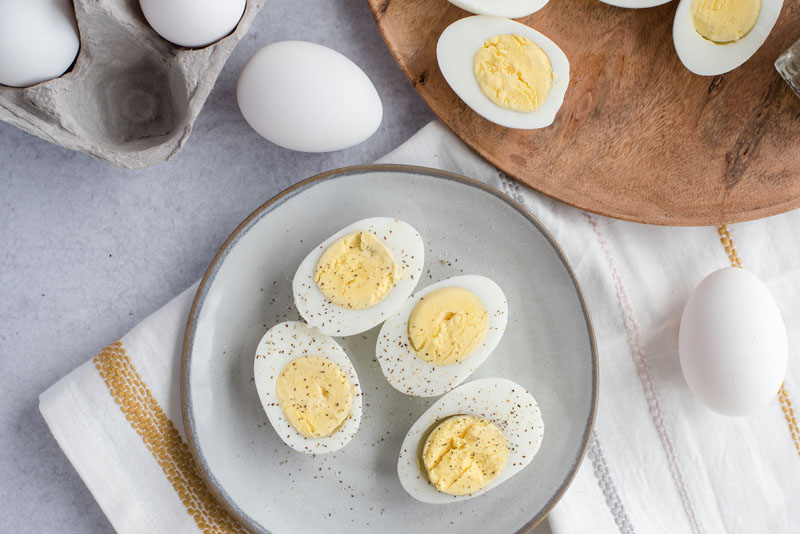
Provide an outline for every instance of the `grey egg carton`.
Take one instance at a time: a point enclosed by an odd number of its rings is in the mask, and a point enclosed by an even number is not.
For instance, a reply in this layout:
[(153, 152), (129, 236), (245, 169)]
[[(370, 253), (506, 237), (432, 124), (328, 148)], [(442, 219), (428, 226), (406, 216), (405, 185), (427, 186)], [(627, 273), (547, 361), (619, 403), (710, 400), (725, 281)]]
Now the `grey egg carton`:
[(0, 119), (39, 137), (72, 150), (81, 151), (118, 166), (132, 169), (150, 166), (170, 159), (182, 148), (192, 130), (192, 126), (228, 57), (249, 28), (265, 0), (248, 0), (244, 15), (232, 34), (205, 48), (189, 49), (176, 46), (162, 38), (148, 25), (137, 0), (73, 0), (80, 34), (80, 52), (70, 71), (58, 78), (27, 88), (13, 88), (0, 85)]

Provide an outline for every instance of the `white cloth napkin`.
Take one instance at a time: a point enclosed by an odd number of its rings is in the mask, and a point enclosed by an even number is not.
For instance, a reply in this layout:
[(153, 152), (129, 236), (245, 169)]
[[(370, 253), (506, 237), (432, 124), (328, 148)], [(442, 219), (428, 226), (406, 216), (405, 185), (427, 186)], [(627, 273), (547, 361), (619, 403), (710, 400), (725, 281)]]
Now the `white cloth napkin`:
[[(783, 393), (754, 416), (730, 419), (707, 410), (691, 395), (682, 377), (677, 356), (677, 330), (682, 309), (693, 287), (708, 274), (736, 260), (724, 229), (654, 227), (608, 219), (565, 206), (514, 182), (474, 154), (439, 122), (433, 122), (381, 161), (415, 164), (453, 171), (491, 184), (526, 206), (549, 229), (565, 251), (584, 289), (595, 327), (600, 356), (600, 394), (596, 423), (586, 458), (569, 490), (548, 517), (555, 534), (683, 532), (700, 533), (737, 532), (797, 532), (800, 526), (800, 433), (792, 401), (800, 402), (800, 373), (793, 352), (800, 344), (800, 315), (795, 305), (800, 295), (800, 251), (797, 246), (800, 211), (729, 227), (743, 265), (765, 282), (779, 304), (789, 333), (790, 361)], [(184, 326), (195, 288), (189, 288), (93, 360), (78, 368), (41, 395), (40, 408), (54, 436), (114, 526), (121, 533), (221, 532), (232, 524), (192, 473), (191, 459), (182, 438), (179, 369)]]

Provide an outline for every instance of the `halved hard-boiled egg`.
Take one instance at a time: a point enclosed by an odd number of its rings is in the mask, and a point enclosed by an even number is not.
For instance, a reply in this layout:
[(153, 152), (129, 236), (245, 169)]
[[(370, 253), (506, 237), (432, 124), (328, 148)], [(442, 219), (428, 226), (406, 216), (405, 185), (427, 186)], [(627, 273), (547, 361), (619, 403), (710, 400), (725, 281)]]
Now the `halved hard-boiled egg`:
[(419, 280), (424, 262), (424, 244), (418, 232), (408, 224), (397, 219), (378, 217), (358, 221), (340, 230), (310, 252), (299, 266), (293, 280), (293, 294), (296, 307), (307, 324), (322, 333), (333, 336), (346, 336), (361, 333), (384, 321), (409, 297)]
[(637, 9), (653, 7), (670, 2), (672, 0), (599, 0), (602, 2), (616, 7)]
[(301, 322), (291, 321), (275, 325), (263, 336), (257, 348), (254, 364), (254, 377), (260, 401), (274, 429), (286, 444), (299, 452), (317, 454), (335, 451), (345, 446), (356, 435), (362, 415), (362, 392), (354, 366), (340, 345), (330, 337), (318, 332)]
[(479, 275), (466, 275), (455, 277), (427, 286), (407, 300), (382, 326), (376, 346), (376, 357), (386, 378), (395, 389), (412, 396), (437, 396), (451, 390), (471, 375), (488, 357), (498, 344), (505, 330), (508, 318), (508, 304), (502, 289), (490, 279)]
[(699, 75), (712, 76), (723, 74), (743, 64), (758, 50), (768, 37), (777, 20), (783, 5), (783, 0), (681, 0), (675, 14), (673, 26), (673, 40), (676, 51), (683, 64), (692, 72)]
[(464, 10), (477, 15), (488, 15), (511, 18), (517, 18), (527, 16), (541, 9), (547, 4), (549, 0), (447, 0), (451, 3)]
[(487, 378), (466, 383), (445, 395), (424, 412), (411, 428), (403, 442), (398, 459), (398, 475), (403, 488), (414, 498), (425, 503), (448, 503), (475, 497), (503, 483), (528, 465), (538, 451), (544, 434), (544, 423), (536, 399), (522, 387), (509, 379)]
[(479, 15), (458, 20), (446, 28), (438, 40), (437, 49), (437, 60), (444, 78), (456, 94), (474, 111), (486, 119), (499, 125), (519, 129), (534, 129), (550, 126), (563, 102), (569, 82), (569, 63), (566, 56), (556, 44), (544, 35), (523, 24), (504, 18)]

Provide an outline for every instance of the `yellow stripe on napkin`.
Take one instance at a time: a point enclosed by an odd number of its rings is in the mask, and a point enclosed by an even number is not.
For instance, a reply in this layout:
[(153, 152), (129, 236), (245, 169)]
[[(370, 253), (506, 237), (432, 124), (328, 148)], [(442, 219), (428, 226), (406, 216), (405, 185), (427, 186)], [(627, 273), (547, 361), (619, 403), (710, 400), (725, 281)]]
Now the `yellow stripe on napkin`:
[(94, 358), (95, 365), (113, 397), (126, 417), (157, 461), (199, 529), (208, 534), (246, 533), (213, 496), (199, 475), (188, 447), (181, 437), (133, 366), (122, 344), (119, 340), (105, 349)]
[[(790, 398), (783, 383), (778, 391), (778, 398), (789, 428), (790, 435), (793, 441), (798, 454), (800, 456), (800, 427), (797, 422)], [(720, 236), (720, 240), (733, 267), (741, 268), (742, 264), (735, 246), (734, 242), (727, 225), (724, 224), (718, 227), (718, 232)]]

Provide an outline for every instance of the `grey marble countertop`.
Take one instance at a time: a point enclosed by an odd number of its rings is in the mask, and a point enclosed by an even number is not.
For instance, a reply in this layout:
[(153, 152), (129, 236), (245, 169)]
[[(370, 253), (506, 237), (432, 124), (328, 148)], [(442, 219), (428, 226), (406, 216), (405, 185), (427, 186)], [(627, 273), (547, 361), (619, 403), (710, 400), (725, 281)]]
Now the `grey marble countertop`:
[[(119, 169), (80, 153), (70, 152), (0, 122), (0, 348), (4, 372), (0, 376), (0, 474), (4, 498), (0, 499), (0, 533), (113, 532), (112, 527), (52, 437), (38, 410), (38, 394), (98, 352), (200, 277), (221, 243), (245, 216), (277, 192), (302, 179), (328, 169), (370, 162), (396, 147), (434, 117), (395, 64), (380, 35), (365, 0), (268, 0), (250, 31), (227, 62), (185, 148), (171, 161), (146, 170), (130, 171)], [(310, 40), (329, 46), (352, 58), (373, 80), (384, 103), (384, 119), (378, 131), (363, 144), (340, 152), (314, 155), (292, 152), (268, 143), (249, 128), (240, 114), (235, 99), (235, 82), (242, 65), (256, 51), (269, 43), (288, 39)]]

